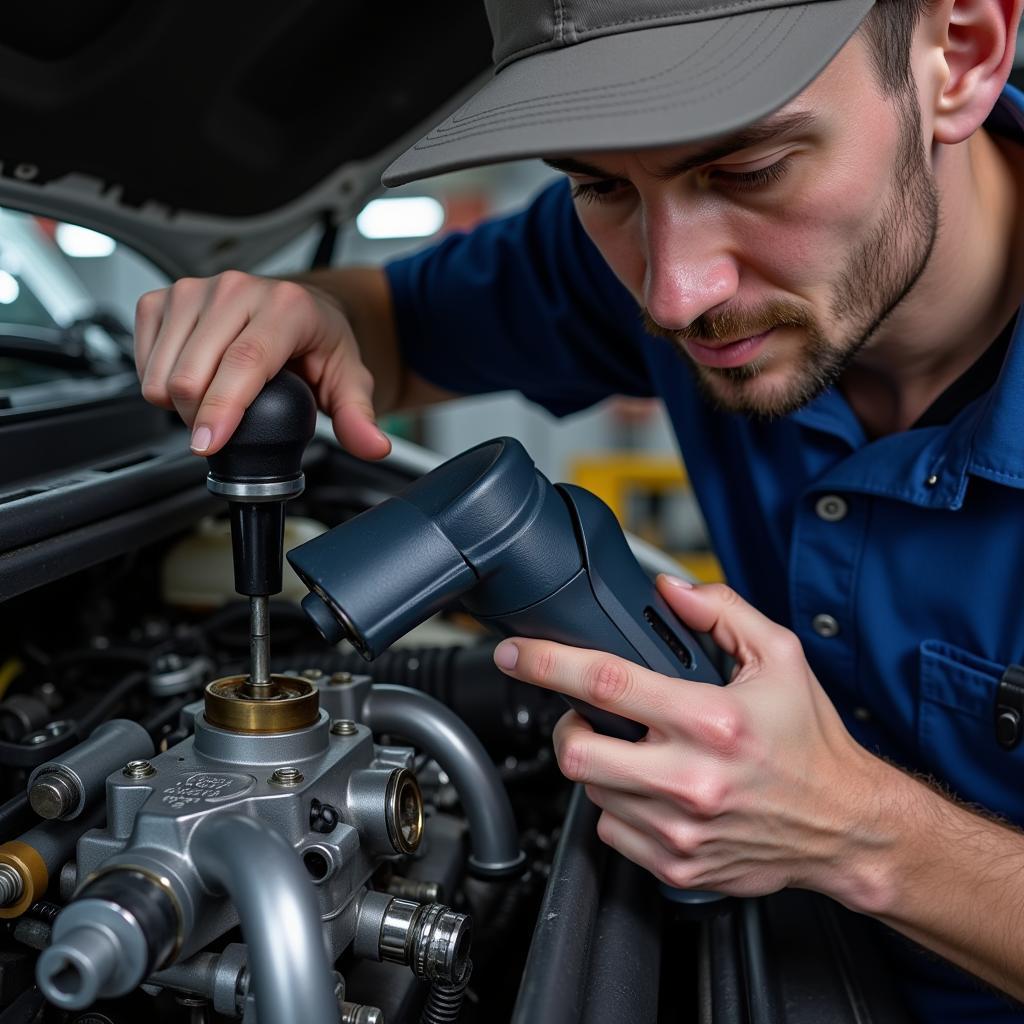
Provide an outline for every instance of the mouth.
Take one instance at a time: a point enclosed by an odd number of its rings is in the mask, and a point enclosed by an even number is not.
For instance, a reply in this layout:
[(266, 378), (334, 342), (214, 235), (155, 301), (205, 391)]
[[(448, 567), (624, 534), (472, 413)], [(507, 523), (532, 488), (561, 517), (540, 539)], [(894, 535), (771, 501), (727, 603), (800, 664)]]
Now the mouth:
[(717, 342), (713, 345), (688, 339), (682, 341), (687, 352), (697, 364), (713, 368), (731, 368), (741, 366), (755, 359), (761, 352), (765, 344), (775, 329), (771, 328), (763, 333), (728, 342)]

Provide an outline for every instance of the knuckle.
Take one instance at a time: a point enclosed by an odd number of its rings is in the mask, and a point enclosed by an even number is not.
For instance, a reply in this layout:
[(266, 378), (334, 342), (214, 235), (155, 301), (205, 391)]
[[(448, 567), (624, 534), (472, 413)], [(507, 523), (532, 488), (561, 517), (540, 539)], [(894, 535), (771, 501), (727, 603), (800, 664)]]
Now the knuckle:
[(613, 830), (610, 817), (607, 812), (602, 812), (599, 818), (596, 831), (599, 839), (607, 845), (612, 845), (613, 835)]
[(144, 399), (152, 404), (159, 404), (166, 401), (168, 396), (163, 381), (153, 380), (143, 380), (141, 387), (141, 391)]
[(712, 819), (724, 812), (728, 788), (723, 780), (706, 774), (696, 785), (691, 787), (686, 796), (686, 803), (690, 812), (703, 819)]
[(615, 703), (621, 701), (627, 694), (631, 686), (631, 674), (622, 662), (609, 658), (600, 658), (588, 669), (585, 687), (593, 702), (600, 704)]
[(780, 627), (772, 638), (771, 645), (773, 656), (781, 660), (791, 660), (803, 656), (802, 645), (796, 634), (789, 630)]
[(571, 781), (578, 782), (587, 782), (590, 757), (590, 752), (586, 743), (576, 740), (564, 744), (560, 749), (558, 757), (559, 765), (563, 775)]
[(707, 713), (701, 724), (702, 741), (712, 750), (725, 757), (731, 757), (738, 754), (745, 731), (742, 713), (735, 704), (723, 702)]
[(140, 295), (136, 303), (136, 317), (147, 316), (156, 312), (161, 308), (166, 298), (167, 293), (167, 289), (159, 289), (146, 292)]
[(550, 681), (555, 676), (557, 661), (554, 650), (546, 645), (542, 645), (534, 654), (532, 661), (530, 674), (537, 682), (542, 683)]
[(727, 607), (733, 606), (739, 603), (741, 599), (738, 593), (731, 587), (723, 583), (716, 583), (710, 585), (711, 590), (718, 602)]
[(223, 294), (230, 294), (237, 291), (252, 279), (251, 276), (241, 271), (230, 269), (222, 272), (214, 278), (214, 287), (217, 292)]
[(191, 402), (201, 399), (205, 389), (202, 381), (186, 373), (180, 372), (175, 372), (167, 379), (167, 391), (172, 398), (179, 400)]
[(662, 860), (656, 868), (655, 873), (660, 880), (673, 887), (683, 889), (692, 887), (695, 874), (694, 868), (687, 861), (674, 858)]
[(294, 312), (305, 313), (312, 310), (314, 306), (314, 300), (309, 290), (299, 283), (290, 281), (280, 281), (274, 283), (270, 296), (271, 303), (281, 309)]
[(269, 364), (270, 345), (262, 338), (250, 332), (236, 339), (225, 352), (222, 361), (224, 365), (233, 370), (245, 371), (265, 367)]
[(692, 856), (696, 851), (697, 843), (692, 829), (686, 822), (668, 821), (659, 826), (659, 836), (664, 846), (674, 854), (684, 857)]

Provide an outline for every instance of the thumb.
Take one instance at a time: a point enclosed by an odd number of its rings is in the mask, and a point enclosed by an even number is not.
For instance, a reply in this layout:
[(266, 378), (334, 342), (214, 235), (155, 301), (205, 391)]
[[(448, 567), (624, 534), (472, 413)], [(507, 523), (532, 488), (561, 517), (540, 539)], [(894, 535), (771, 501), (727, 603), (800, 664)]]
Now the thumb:
[(659, 592), (682, 622), (693, 630), (709, 633), (716, 644), (741, 665), (762, 660), (791, 634), (758, 611), (731, 588), (723, 584), (694, 585), (677, 577), (662, 574), (656, 579)]

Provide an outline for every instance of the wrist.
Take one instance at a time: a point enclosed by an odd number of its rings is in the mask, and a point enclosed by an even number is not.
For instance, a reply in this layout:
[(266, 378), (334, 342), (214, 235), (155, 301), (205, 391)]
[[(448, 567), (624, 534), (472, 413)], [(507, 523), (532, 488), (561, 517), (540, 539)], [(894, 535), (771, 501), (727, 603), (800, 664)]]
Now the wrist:
[(917, 856), (914, 849), (922, 817), (927, 817), (926, 805), (940, 797), (900, 769), (857, 746), (860, 769), (856, 776), (859, 782), (854, 798), (844, 803), (849, 815), (842, 827), (843, 840), (838, 854), (830, 867), (830, 877), (821, 890), (853, 911), (876, 917), (884, 917), (897, 902), (907, 865)]

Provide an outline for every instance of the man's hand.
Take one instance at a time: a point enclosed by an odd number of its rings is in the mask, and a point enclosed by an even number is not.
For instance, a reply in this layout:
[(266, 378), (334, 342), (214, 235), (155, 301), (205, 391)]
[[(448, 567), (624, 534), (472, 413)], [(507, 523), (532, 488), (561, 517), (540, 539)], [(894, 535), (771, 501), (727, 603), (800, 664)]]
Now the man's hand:
[(192, 430), (192, 450), (204, 456), (216, 452), (232, 434), (244, 412), (269, 379), (288, 363), (313, 386), (319, 406), (330, 413), (338, 439), (351, 453), (364, 458), (382, 458), (391, 449), (388, 440), (376, 426), (373, 400), (374, 380), (363, 361), (348, 319), (332, 296), (316, 287), (229, 271), (209, 279), (182, 279), (172, 286), (144, 294), (138, 301), (136, 316), (136, 364), (145, 398), (160, 407), (175, 408)]
[(850, 737), (808, 665), (795, 635), (764, 617), (724, 585), (692, 587), (682, 581), (661, 576), (658, 588), (680, 619), (694, 630), (707, 632), (738, 664), (727, 688), (666, 677), (616, 657), (538, 640), (505, 640), (496, 650), (495, 662), (514, 677), (566, 694), (648, 726), (648, 734), (636, 744), (598, 734), (577, 714), (569, 711), (557, 725), (554, 738), (559, 767), (568, 778), (585, 784), (589, 797), (604, 810), (597, 830), (604, 841), (672, 886), (744, 895), (764, 894), (789, 886), (817, 889), (854, 904), (871, 897), (871, 844), (859, 824), (877, 814), (879, 775), (895, 771), (869, 755)]

